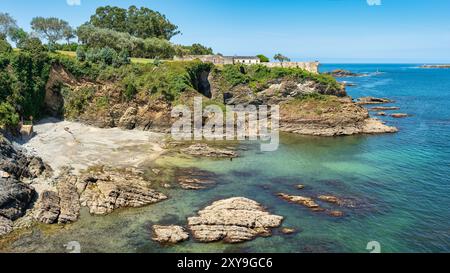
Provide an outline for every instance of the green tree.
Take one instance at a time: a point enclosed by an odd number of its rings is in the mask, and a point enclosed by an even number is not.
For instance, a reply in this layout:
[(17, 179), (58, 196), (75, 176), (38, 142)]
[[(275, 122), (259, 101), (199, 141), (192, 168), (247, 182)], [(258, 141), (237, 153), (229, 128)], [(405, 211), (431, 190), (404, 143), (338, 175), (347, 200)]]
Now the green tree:
[(14, 29), (17, 29), (17, 24), (14, 18), (11, 17), (8, 13), (4, 13), (0, 12), (0, 39), (6, 39)]
[(34, 31), (42, 38), (47, 40), (49, 45), (54, 45), (58, 41), (65, 38), (65, 31), (70, 28), (69, 23), (65, 21), (54, 17), (47, 18), (41, 17), (36, 17), (32, 19), (31, 26)]
[(145, 7), (138, 8), (135, 6), (131, 6), (127, 9), (120, 8), (118, 7), (106, 6), (97, 8), (96, 13), (91, 16), (89, 23), (97, 27), (111, 29), (120, 32), (126, 32), (133, 36), (145, 39), (146, 38), (157, 38), (169, 40), (174, 36), (180, 33), (177, 26), (173, 24), (163, 15), (158, 12), (152, 10)]
[(10, 38), (16, 45), (16, 47), (20, 48), (22, 42), (23, 43), (29, 36), (29, 34), (21, 28), (14, 28), (10, 33)]
[(262, 54), (260, 54), (256, 56), (260, 59), (260, 62), (266, 63), (270, 61), (269, 58)]
[(289, 58), (279, 53), (275, 55), (274, 58), (276, 60), (277, 60), (282, 63), (285, 62), (289, 62), (290, 60)]
[(71, 43), (71, 39), (74, 39), (76, 37), (76, 33), (74, 29), (69, 25), (66, 25), (63, 30), (63, 34), (65, 41), (66, 39), (67, 45), (70, 45)]

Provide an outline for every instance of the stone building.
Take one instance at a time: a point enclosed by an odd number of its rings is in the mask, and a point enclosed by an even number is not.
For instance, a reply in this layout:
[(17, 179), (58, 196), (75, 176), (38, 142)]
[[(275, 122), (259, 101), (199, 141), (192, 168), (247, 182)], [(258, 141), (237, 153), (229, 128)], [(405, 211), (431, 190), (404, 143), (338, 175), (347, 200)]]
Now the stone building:
[(201, 60), (203, 62), (208, 62), (212, 63), (216, 65), (237, 64), (254, 65), (258, 64), (263, 65), (267, 67), (276, 67), (295, 68), (299, 68), (303, 69), (312, 73), (319, 73), (319, 68), (320, 62), (274, 62), (262, 63), (258, 57), (254, 56), (233, 56), (211, 55), (188, 55), (183, 57), (175, 56), (174, 59), (176, 61), (191, 61), (197, 59)]

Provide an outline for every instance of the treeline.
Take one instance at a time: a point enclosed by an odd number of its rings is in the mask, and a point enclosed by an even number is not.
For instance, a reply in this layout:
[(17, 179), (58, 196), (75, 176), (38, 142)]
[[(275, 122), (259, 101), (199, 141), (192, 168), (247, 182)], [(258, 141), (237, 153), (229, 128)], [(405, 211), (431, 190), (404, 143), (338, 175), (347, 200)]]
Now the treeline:
[[(145, 7), (138, 8), (132, 5), (127, 9), (109, 6), (97, 8), (96, 12), (91, 16), (89, 21), (77, 28), (73, 28), (68, 22), (61, 19), (52, 17), (48, 18), (38, 17), (33, 18), (31, 22), (32, 33), (28, 33), (18, 26), (15, 20), (8, 13), (0, 13), (0, 39), (8, 38), (15, 43), (17, 48), (22, 49), (32, 39), (46, 40), (45, 47), (50, 51), (60, 50), (69, 51), (74, 51), (78, 49), (85, 52), (92, 51), (100, 51), (105, 48), (112, 49), (118, 55), (125, 50), (130, 57), (147, 58), (169, 59), (176, 55), (192, 55), (213, 54), (212, 49), (197, 43), (189, 46), (177, 45), (170, 42), (171, 38), (180, 33), (177, 26), (170, 22), (164, 15)], [(77, 37), (79, 43), (74, 42)]]

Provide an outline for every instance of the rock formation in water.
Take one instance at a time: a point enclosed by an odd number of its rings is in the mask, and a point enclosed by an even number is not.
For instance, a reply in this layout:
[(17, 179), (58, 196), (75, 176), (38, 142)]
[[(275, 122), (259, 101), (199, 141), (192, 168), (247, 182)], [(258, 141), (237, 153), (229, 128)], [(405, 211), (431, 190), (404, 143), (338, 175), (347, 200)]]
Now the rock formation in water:
[(251, 240), (258, 236), (269, 236), (271, 233), (271, 228), (275, 228), (281, 225), (283, 218), (282, 216), (272, 215), (268, 212), (258, 203), (249, 199), (241, 197), (236, 197), (215, 202), (198, 212), (198, 216), (188, 217), (188, 224), (193, 236), (197, 241), (206, 242), (223, 241), (227, 243), (237, 243)]
[(337, 78), (352, 77), (360, 77), (367, 76), (367, 74), (356, 73), (342, 69), (337, 69), (330, 72), (324, 73), (330, 75)]
[(238, 153), (234, 151), (231, 150), (212, 147), (204, 143), (198, 143), (190, 146), (186, 148), (181, 149), (181, 152), (194, 156), (204, 157), (219, 158), (233, 158), (238, 157)]
[(185, 230), (184, 228), (180, 226), (172, 225), (168, 226), (154, 225), (153, 228), (153, 240), (163, 244), (175, 244), (189, 239), (189, 235)]

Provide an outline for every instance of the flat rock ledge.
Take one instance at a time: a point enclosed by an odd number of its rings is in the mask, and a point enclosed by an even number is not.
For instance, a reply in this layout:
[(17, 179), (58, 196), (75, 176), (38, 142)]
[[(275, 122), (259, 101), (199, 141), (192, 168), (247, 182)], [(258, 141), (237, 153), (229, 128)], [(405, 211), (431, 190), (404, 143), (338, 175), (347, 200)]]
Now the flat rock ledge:
[(190, 146), (180, 150), (184, 153), (192, 156), (205, 157), (226, 158), (234, 158), (238, 157), (238, 153), (234, 151), (226, 149), (216, 148), (211, 147), (208, 145), (204, 143), (198, 143)]
[[(330, 216), (335, 217), (344, 217), (344, 212), (337, 210), (332, 210), (326, 209), (320, 206), (313, 198), (301, 196), (290, 195), (283, 193), (276, 194), (282, 199), (291, 203), (301, 205), (309, 209), (314, 212), (324, 212)], [(328, 195), (322, 195), (317, 198), (324, 202), (325, 202), (341, 206), (345, 206), (343, 205), (347, 203), (345, 201), (334, 196)]]
[(357, 100), (357, 104), (362, 105), (380, 104), (392, 103), (396, 102), (395, 101), (385, 98), (367, 97), (362, 97)]
[(78, 176), (73, 175), (66, 172), (56, 179), (56, 191), (44, 191), (39, 198), (34, 213), (34, 217), (37, 221), (48, 224), (58, 223), (62, 224), (74, 222), (78, 219), (81, 207), (87, 207), (90, 213), (96, 215), (105, 215), (110, 213), (116, 209), (124, 207), (140, 207), (158, 202), (167, 199), (167, 196), (150, 188), (151, 183), (145, 180), (138, 175), (130, 171), (109, 169), (102, 169), (97, 171), (93, 171), (89, 173)]
[(275, 228), (280, 226), (283, 220), (283, 216), (272, 215), (268, 212), (257, 202), (243, 197), (235, 197), (214, 202), (209, 206), (198, 212), (198, 216), (188, 218), (188, 225), (194, 238), (198, 241), (203, 242), (211, 242), (222, 241), (226, 243), (238, 243), (251, 240), (258, 236), (271, 236), (271, 228)]
[(189, 235), (185, 230), (184, 228), (180, 226), (172, 225), (168, 226), (154, 225), (153, 228), (153, 232), (154, 236), (153, 236), (152, 240), (156, 241), (162, 244), (174, 244), (185, 241), (189, 239)]

